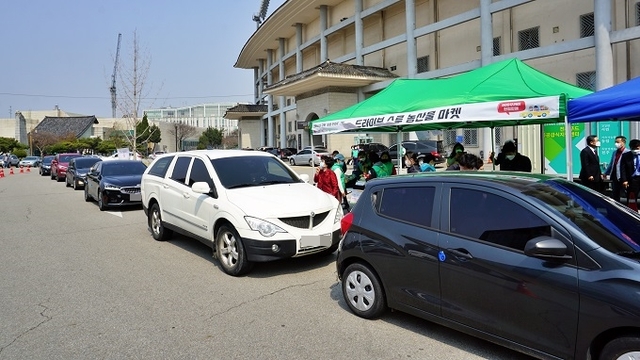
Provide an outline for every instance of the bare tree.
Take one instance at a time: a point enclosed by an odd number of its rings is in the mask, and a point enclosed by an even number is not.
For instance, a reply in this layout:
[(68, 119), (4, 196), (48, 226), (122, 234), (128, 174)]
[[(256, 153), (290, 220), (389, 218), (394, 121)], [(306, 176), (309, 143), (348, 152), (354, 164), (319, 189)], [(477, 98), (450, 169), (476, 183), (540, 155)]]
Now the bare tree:
[(63, 139), (59, 136), (49, 132), (42, 132), (32, 131), (30, 134), (31, 145), (39, 150), (40, 154), (44, 154), (45, 149)]
[(175, 138), (176, 151), (180, 151), (179, 144), (182, 144), (184, 140), (190, 137), (197, 135), (198, 131), (195, 127), (187, 124), (181, 123), (174, 123), (172, 128), (167, 132)]
[(139, 114), (141, 105), (144, 100), (149, 98), (151, 87), (147, 82), (151, 63), (151, 57), (149, 53), (140, 49), (140, 45), (136, 31), (133, 32), (133, 42), (130, 55), (132, 62), (131, 68), (126, 66), (127, 61), (122, 61), (119, 66), (120, 94), (124, 94), (118, 100), (118, 109), (122, 114), (123, 124), (117, 126), (127, 140), (131, 148), (135, 151), (137, 144), (138, 135), (136, 128), (140, 120)]

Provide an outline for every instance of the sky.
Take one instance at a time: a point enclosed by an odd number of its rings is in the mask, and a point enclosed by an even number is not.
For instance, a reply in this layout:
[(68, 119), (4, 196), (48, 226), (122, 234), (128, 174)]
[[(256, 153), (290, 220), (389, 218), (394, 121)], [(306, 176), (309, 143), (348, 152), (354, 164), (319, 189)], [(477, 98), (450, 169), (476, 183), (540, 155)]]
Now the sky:
[[(249, 103), (253, 101), (253, 70), (237, 69), (233, 67), (243, 46), (257, 28), (251, 17), (259, 11), (261, 0), (211, 0), (207, 1), (131, 0), (89, 1), (85, 0), (6, 0), (0, 2), (0, 72), (0, 118), (12, 118), (15, 111), (60, 109), (68, 112), (101, 117), (111, 117), (110, 87), (117, 44), (118, 32), (122, 34), (119, 60), (120, 65), (129, 69), (133, 67), (133, 33), (137, 34), (141, 56), (149, 63), (142, 108), (177, 107), (220, 102), (238, 102)], [(267, 11), (269, 15), (286, 1), (271, 0)], [(115, 88), (123, 86), (119, 78)]]

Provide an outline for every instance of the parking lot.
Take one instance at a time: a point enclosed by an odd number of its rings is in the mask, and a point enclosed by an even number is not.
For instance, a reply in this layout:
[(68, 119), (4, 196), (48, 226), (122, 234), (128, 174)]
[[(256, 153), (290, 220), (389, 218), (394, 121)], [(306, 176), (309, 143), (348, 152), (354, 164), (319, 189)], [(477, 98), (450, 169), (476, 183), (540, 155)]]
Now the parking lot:
[[(530, 359), (509, 350), (402, 313), (389, 312), (379, 320), (372, 321), (359, 318), (352, 314), (344, 303), (335, 270), (335, 256), (303, 258), (257, 265), (248, 276), (236, 278), (223, 273), (211, 255), (211, 249), (194, 240), (178, 236), (167, 242), (154, 242), (147, 229), (146, 219), (140, 207), (100, 213), (95, 203), (85, 202), (81, 191), (75, 191), (32, 171), (0, 177), (0, 303), (0, 359), (170, 358), (175, 359), (209, 358), (246, 359)], [(297, 171), (313, 174), (311, 167), (299, 167)]]

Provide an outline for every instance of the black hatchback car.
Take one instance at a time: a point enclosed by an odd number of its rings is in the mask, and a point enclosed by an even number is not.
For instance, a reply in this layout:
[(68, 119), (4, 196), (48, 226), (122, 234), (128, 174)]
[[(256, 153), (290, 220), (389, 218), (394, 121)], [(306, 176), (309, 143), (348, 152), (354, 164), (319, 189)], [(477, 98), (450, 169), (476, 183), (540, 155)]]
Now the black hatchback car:
[(640, 217), (638, 213), (581, 185), (557, 177), (518, 173), (483, 172), (442, 172), (375, 179), (368, 183), (354, 208), (342, 221), (343, 237), (338, 251), (337, 270), (346, 303), (356, 315), (366, 318), (377, 318), (388, 308), (400, 310), (540, 358), (577, 359), (634, 359), (640, 357)]

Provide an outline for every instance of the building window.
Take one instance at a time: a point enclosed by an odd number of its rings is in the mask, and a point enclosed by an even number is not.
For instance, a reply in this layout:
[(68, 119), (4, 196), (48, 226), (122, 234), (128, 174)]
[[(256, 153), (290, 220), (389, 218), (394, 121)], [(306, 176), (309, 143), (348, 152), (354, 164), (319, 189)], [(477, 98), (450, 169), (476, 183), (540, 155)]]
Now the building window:
[(503, 128), (501, 127), (497, 127), (495, 128), (494, 129), (494, 151), (495, 149), (497, 154), (500, 150), (502, 146), (503, 142)]
[(637, 3), (636, 4), (636, 26), (640, 26), (640, 2), (639, 2)]
[(583, 38), (587, 37), (594, 36), (594, 12), (586, 14), (580, 16), (580, 37)]
[(539, 27), (534, 27), (528, 29), (522, 30), (518, 32), (519, 46), (520, 51), (529, 49), (538, 48), (539, 46)]
[(595, 91), (596, 85), (595, 87), (596, 81), (596, 73), (595, 71), (591, 71), (589, 72), (577, 73), (576, 76), (576, 84), (577, 86), (588, 90)]
[(444, 144), (442, 144), (446, 147), (452, 147), (457, 141), (457, 134), (456, 130), (444, 130), (443, 132)]
[(501, 37), (497, 37), (493, 38), (493, 56), (497, 56), (501, 55)]
[(464, 129), (463, 132), (463, 145), (468, 146), (477, 147), (478, 145), (478, 129)]
[(417, 72), (420, 73), (428, 72), (429, 70), (429, 56), (427, 55), (428, 56), (424, 56), (417, 59)]

